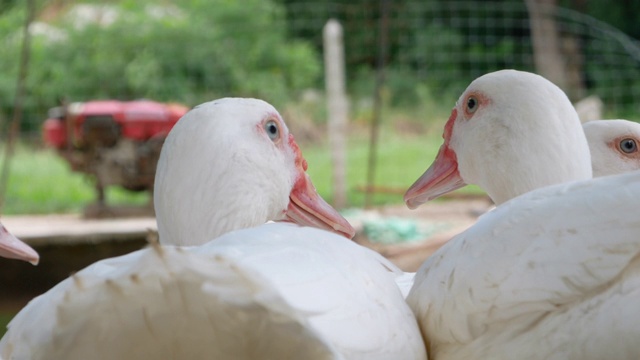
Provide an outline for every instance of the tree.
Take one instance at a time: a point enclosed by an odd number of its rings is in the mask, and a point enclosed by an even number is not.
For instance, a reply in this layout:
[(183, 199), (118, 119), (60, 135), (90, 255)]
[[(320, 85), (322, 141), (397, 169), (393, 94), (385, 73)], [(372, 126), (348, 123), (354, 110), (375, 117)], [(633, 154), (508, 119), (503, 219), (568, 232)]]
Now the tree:
[[(125, 0), (104, 6), (116, 17), (107, 23), (74, 19), (71, 12), (61, 13), (47, 25), (57, 26), (65, 35), (63, 39), (52, 39), (45, 36), (34, 37), (32, 62), (27, 85), (28, 98), (25, 109), (26, 124), (42, 122), (48, 108), (58, 105), (59, 99), (63, 97), (73, 101), (110, 98), (125, 100), (140, 98), (181, 102), (191, 106), (223, 96), (259, 97), (280, 106), (293, 99), (301, 90), (319, 85), (321, 69), (318, 53), (304, 39), (288, 39), (282, 6), (263, 0), (193, 0), (172, 4), (157, 5), (151, 0)], [(17, 70), (19, 27), (13, 25), (3, 38), (3, 55), (0, 59), (4, 79), (12, 79), (11, 84), (0, 79), (0, 105), (5, 116), (11, 112), (15, 75)], [(0, 16), (0, 29), (9, 29), (5, 24), (13, 24), (20, 14), (10, 11), (6, 16)]]
[(565, 75), (565, 69), (564, 62), (560, 47), (560, 39), (555, 20), (553, 16), (553, 11), (557, 4), (557, 0), (525, 0), (529, 14), (530, 23), (534, 54), (534, 61), (537, 72), (551, 81), (564, 90), (568, 89), (568, 82)]

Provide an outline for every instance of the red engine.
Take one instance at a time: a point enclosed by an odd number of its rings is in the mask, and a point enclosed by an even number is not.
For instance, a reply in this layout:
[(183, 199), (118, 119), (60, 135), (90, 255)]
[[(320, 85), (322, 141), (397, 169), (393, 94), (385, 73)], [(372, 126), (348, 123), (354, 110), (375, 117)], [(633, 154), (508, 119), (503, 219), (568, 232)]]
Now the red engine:
[(164, 139), (174, 125), (190, 108), (179, 104), (167, 104), (146, 100), (126, 102), (106, 100), (74, 103), (67, 106), (52, 108), (49, 112), (49, 117), (43, 124), (44, 142), (53, 147), (70, 163), (73, 170), (85, 173), (94, 177), (98, 194), (98, 205), (105, 207), (104, 187), (112, 185), (117, 185), (133, 191), (152, 190), (156, 165)]

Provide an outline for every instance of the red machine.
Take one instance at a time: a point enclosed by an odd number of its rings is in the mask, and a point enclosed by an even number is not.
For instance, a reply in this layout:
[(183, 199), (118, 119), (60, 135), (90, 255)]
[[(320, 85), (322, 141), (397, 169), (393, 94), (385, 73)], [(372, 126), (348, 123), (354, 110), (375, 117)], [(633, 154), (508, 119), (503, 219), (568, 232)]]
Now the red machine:
[(156, 166), (165, 137), (174, 125), (190, 108), (179, 104), (167, 104), (146, 100), (126, 102), (108, 100), (73, 103), (65, 106), (49, 109), (49, 117), (43, 124), (44, 141), (55, 149), (70, 163), (72, 169), (92, 176), (95, 180), (99, 209), (106, 209), (104, 187), (112, 185), (117, 185), (133, 191), (152, 190)]

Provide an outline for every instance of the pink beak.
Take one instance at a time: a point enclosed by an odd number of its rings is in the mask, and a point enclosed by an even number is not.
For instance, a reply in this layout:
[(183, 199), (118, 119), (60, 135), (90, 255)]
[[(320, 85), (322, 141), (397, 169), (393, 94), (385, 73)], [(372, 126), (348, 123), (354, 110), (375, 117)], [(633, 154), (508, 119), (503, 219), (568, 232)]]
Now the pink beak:
[(457, 161), (454, 152), (445, 145), (442, 145), (434, 162), (426, 171), (423, 175), (419, 177), (416, 181), (407, 191), (404, 196), (404, 200), (406, 204), (410, 209), (414, 209), (426, 202), (466, 185), (460, 176), (457, 167)]
[(286, 214), (287, 220), (302, 225), (315, 227), (333, 232), (351, 239), (355, 236), (355, 231), (351, 225), (333, 208), (319, 196), (308, 175), (305, 173), (301, 180), (298, 181), (290, 193), (290, 202)]
[(12, 234), (0, 223), (0, 257), (23, 260), (32, 263), (33, 265), (37, 265), (39, 261), (39, 257), (38, 253), (26, 244), (18, 239)]
[(289, 143), (296, 153), (296, 167), (299, 171), (297, 179), (291, 191), (289, 204), (286, 213), (286, 220), (305, 226), (310, 226), (330, 231), (351, 239), (355, 236), (355, 229), (332, 207), (321, 197), (320, 197), (306, 172), (307, 164), (294, 140), (292, 135), (290, 135)]
[(466, 185), (459, 173), (458, 168), (457, 157), (454, 151), (449, 147), (449, 143), (452, 133), (455, 120), (457, 116), (457, 110), (454, 109), (445, 127), (445, 130), (443, 135), (444, 143), (440, 148), (435, 160), (429, 168), (415, 182), (407, 191), (404, 196), (404, 200), (406, 204), (410, 209), (414, 209), (426, 202)]

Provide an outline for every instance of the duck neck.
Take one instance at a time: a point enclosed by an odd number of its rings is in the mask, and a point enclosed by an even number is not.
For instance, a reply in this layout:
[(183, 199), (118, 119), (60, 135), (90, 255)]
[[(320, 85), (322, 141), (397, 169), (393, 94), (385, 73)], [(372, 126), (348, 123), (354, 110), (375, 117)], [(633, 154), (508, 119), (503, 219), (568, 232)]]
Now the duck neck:
[[(549, 132), (550, 125), (539, 123), (528, 123), (523, 128), (515, 129), (508, 124), (500, 129), (506, 135), (499, 137), (492, 137), (495, 141), (478, 136), (463, 144), (457, 144), (461, 149), (462, 156), (458, 154), (460, 175), (466, 183), (480, 185), (497, 205), (535, 189), (561, 183), (588, 179), (592, 178), (591, 159), (587, 142), (577, 118), (575, 123), (568, 127), (561, 124), (555, 132)], [(497, 129), (492, 134), (500, 133)], [(519, 139), (518, 134), (525, 134)]]

